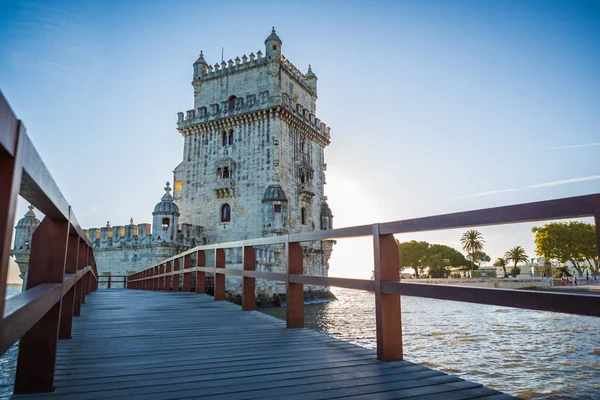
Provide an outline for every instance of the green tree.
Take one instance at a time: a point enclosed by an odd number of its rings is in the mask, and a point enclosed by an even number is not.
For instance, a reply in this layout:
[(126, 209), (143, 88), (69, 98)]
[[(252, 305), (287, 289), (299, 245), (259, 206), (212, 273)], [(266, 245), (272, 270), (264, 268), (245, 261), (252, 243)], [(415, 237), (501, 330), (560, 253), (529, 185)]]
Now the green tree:
[(558, 222), (546, 224), (542, 227), (535, 227), (531, 229), (535, 234), (536, 254), (543, 257), (546, 261), (555, 260), (561, 263), (571, 262), (581, 277), (583, 274), (583, 270), (587, 267), (596, 276), (599, 272), (600, 268), (597, 250), (596, 237), (596, 227), (591, 224), (578, 221), (573, 221), (569, 222)]
[(469, 230), (465, 232), (461, 238), (461, 244), (463, 249), (467, 254), (471, 256), (471, 268), (474, 269), (474, 264), (475, 252), (479, 252), (483, 251), (484, 244), (485, 242), (480, 232), (476, 230)]
[(424, 266), (429, 266), (429, 274), (434, 278), (441, 278), (449, 275), (450, 273), (448, 267), (464, 267), (468, 266), (468, 262), (462, 253), (451, 247), (438, 244), (432, 244), (427, 250), (426, 254), (422, 260)]
[(422, 273), (423, 263), (423, 259), (427, 253), (429, 247), (429, 243), (422, 241), (418, 242), (413, 240), (414, 241), (398, 243), (401, 270), (408, 268), (413, 268), (417, 277)]
[(505, 258), (504, 258), (501, 257), (497, 258), (493, 265), (497, 267), (502, 267), (503, 269), (504, 274), (506, 274), (507, 271), (506, 270), (507, 262)]
[(517, 275), (512, 273), (518, 268), (517, 264), (521, 262), (526, 263), (529, 259), (526, 253), (524, 248), (520, 246), (515, 246), (506, 252), (504, 257), (507, 263), (512, 261), (515, 265), (511, 271), (511, 275), (516, 276), (521, 272), (519, 267)]
[(510, 274), (513, 278), (514, 277), (518, 276), (521, 272), (521, 271), (520, 267), (516, 266), (515, 266), (511, 269)]

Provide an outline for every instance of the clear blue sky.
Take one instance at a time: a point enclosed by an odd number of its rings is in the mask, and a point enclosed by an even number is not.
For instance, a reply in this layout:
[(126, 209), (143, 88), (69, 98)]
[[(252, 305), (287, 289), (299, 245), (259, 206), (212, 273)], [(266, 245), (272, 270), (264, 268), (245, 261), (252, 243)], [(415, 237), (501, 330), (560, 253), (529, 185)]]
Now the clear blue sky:
[[(318, 116), (332, 128), (332, 144), (325, 150), (328, 167), (326, 192), (338, 227), (600, 192), (600, 1), (396, 1), (384, 2), (330, 1), (274, 2), (124, 1), (31, 1), (5, 1), (0, 4), (0, 87), (19, 117), (24, 120), (32, 139), (84, 227), (127, 224), (131, 216), (138, 222), (151, 222), (151, 213), (182, 154), (182, 139), (176, 130), (176, 112), (192, 108), (192, 64), (202, 49), (208, 62), (219, 62), (223, 46), (226, 60), (262, 49), (273, 24), (283, 41), (282, 53), (304, 72), (310, 63), (319, 78)], [(531, 225), (480, 229), (487, 241), (487, 253), (496, 258), (512, 245), (523, 245), (533, 257)], [(340, 243), (334, 255), (332, 271), (339, 275), (369, 275), (370, 265), (358, 266), (350, 246)], [(401, 241), (417, 238), (459, 247), (460, 231), (401, 237)], [(371, 263), (366, 244), (361, 262)], [(27, 210), (21, 204), (19, 216)]]

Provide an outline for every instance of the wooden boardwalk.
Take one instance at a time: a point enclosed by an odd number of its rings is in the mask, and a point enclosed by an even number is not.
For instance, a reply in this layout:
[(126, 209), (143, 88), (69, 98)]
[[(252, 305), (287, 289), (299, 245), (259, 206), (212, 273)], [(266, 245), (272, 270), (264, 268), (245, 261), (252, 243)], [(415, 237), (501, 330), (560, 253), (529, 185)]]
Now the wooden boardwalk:
[(239, 306), (224, 301), (216, 302), (210, 296), (184, 293), (119, 290), (97, 290), (88, 296), (80, 317), (74, 319), (72, 339), (59, 341), (54, 393), (13, 396), (17, 399), (42, 398), (71, 399), (164, 399), (187, 398), (232, 399), (278, 398), (293, 399), (328, 399), (350, 397), (354, 399), (392, 399), (403, 398), (426, 399), (459, 399), (482, 398), (490, 400), (508, 399), (512, 397), (444, 373), (408, 361), (382, 362), (376, 360), (375, 352), (305, 329), (285, 329), (285, 322), (255, 311), (243, 312)]

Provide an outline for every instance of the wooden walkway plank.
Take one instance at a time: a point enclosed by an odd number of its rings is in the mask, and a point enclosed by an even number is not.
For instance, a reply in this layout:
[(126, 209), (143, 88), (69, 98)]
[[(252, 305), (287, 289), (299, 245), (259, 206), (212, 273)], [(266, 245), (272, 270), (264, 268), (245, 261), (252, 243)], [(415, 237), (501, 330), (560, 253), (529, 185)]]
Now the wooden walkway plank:
[(60, 340), (58, 348), (54, 393), (14, 396), (15, 399), (50, 398), (73, 400), (112, 399), (164, 399), (168, 398), (253, 399), (263, 398), (310, 399), (356, 398), (389, 399), (412, 397), (424, 399), (443, 398), (451, 399), (486, 398), (496, 400), (493, 396), (506, 396), (501, 393), (421, 365), (406, 361), (382, 362), (376, 359), (375, 352), (307, 329), (286, 329), (285, 322), (256, 311), (241, 311), (240, 306), (227, 302), (216, 302), (208, 295), (191, 293), (142, 291), (113, 289), (97, 291), (89, 295), (79, 317), (74, 320), (71, 340)]

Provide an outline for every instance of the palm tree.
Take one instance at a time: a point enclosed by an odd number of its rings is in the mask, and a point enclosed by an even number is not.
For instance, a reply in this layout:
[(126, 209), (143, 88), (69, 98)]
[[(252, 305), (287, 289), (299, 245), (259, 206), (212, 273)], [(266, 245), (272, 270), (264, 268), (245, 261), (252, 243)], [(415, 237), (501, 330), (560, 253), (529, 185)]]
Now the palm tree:
[(504, 274), (506, 274), (506, 270), (507, 260), (504, 258), (500, 257), (494, 262), (494, 266), (500, 267), (504, 268), (503, 269)]
[(474, 268), (474, 252), (483, 250), (483, 244), (485, 243), (480, 232), (476, 230), (469, 230), (464, 233), (461, 239), (461, 243), (462, 247), (467, 253), (473, 255), (471, 256), (472, 272)]
[(529, 259), (526, 253), (524, 248), (520, 246), (515, 246), (507, 251), (505, 254), (504, 258), (506, 259), (506, 262), (513, 261), (514, 263), (514, 267), (517, 267), (517, 264), (521, 262), (525, 263), (530, 260)]

